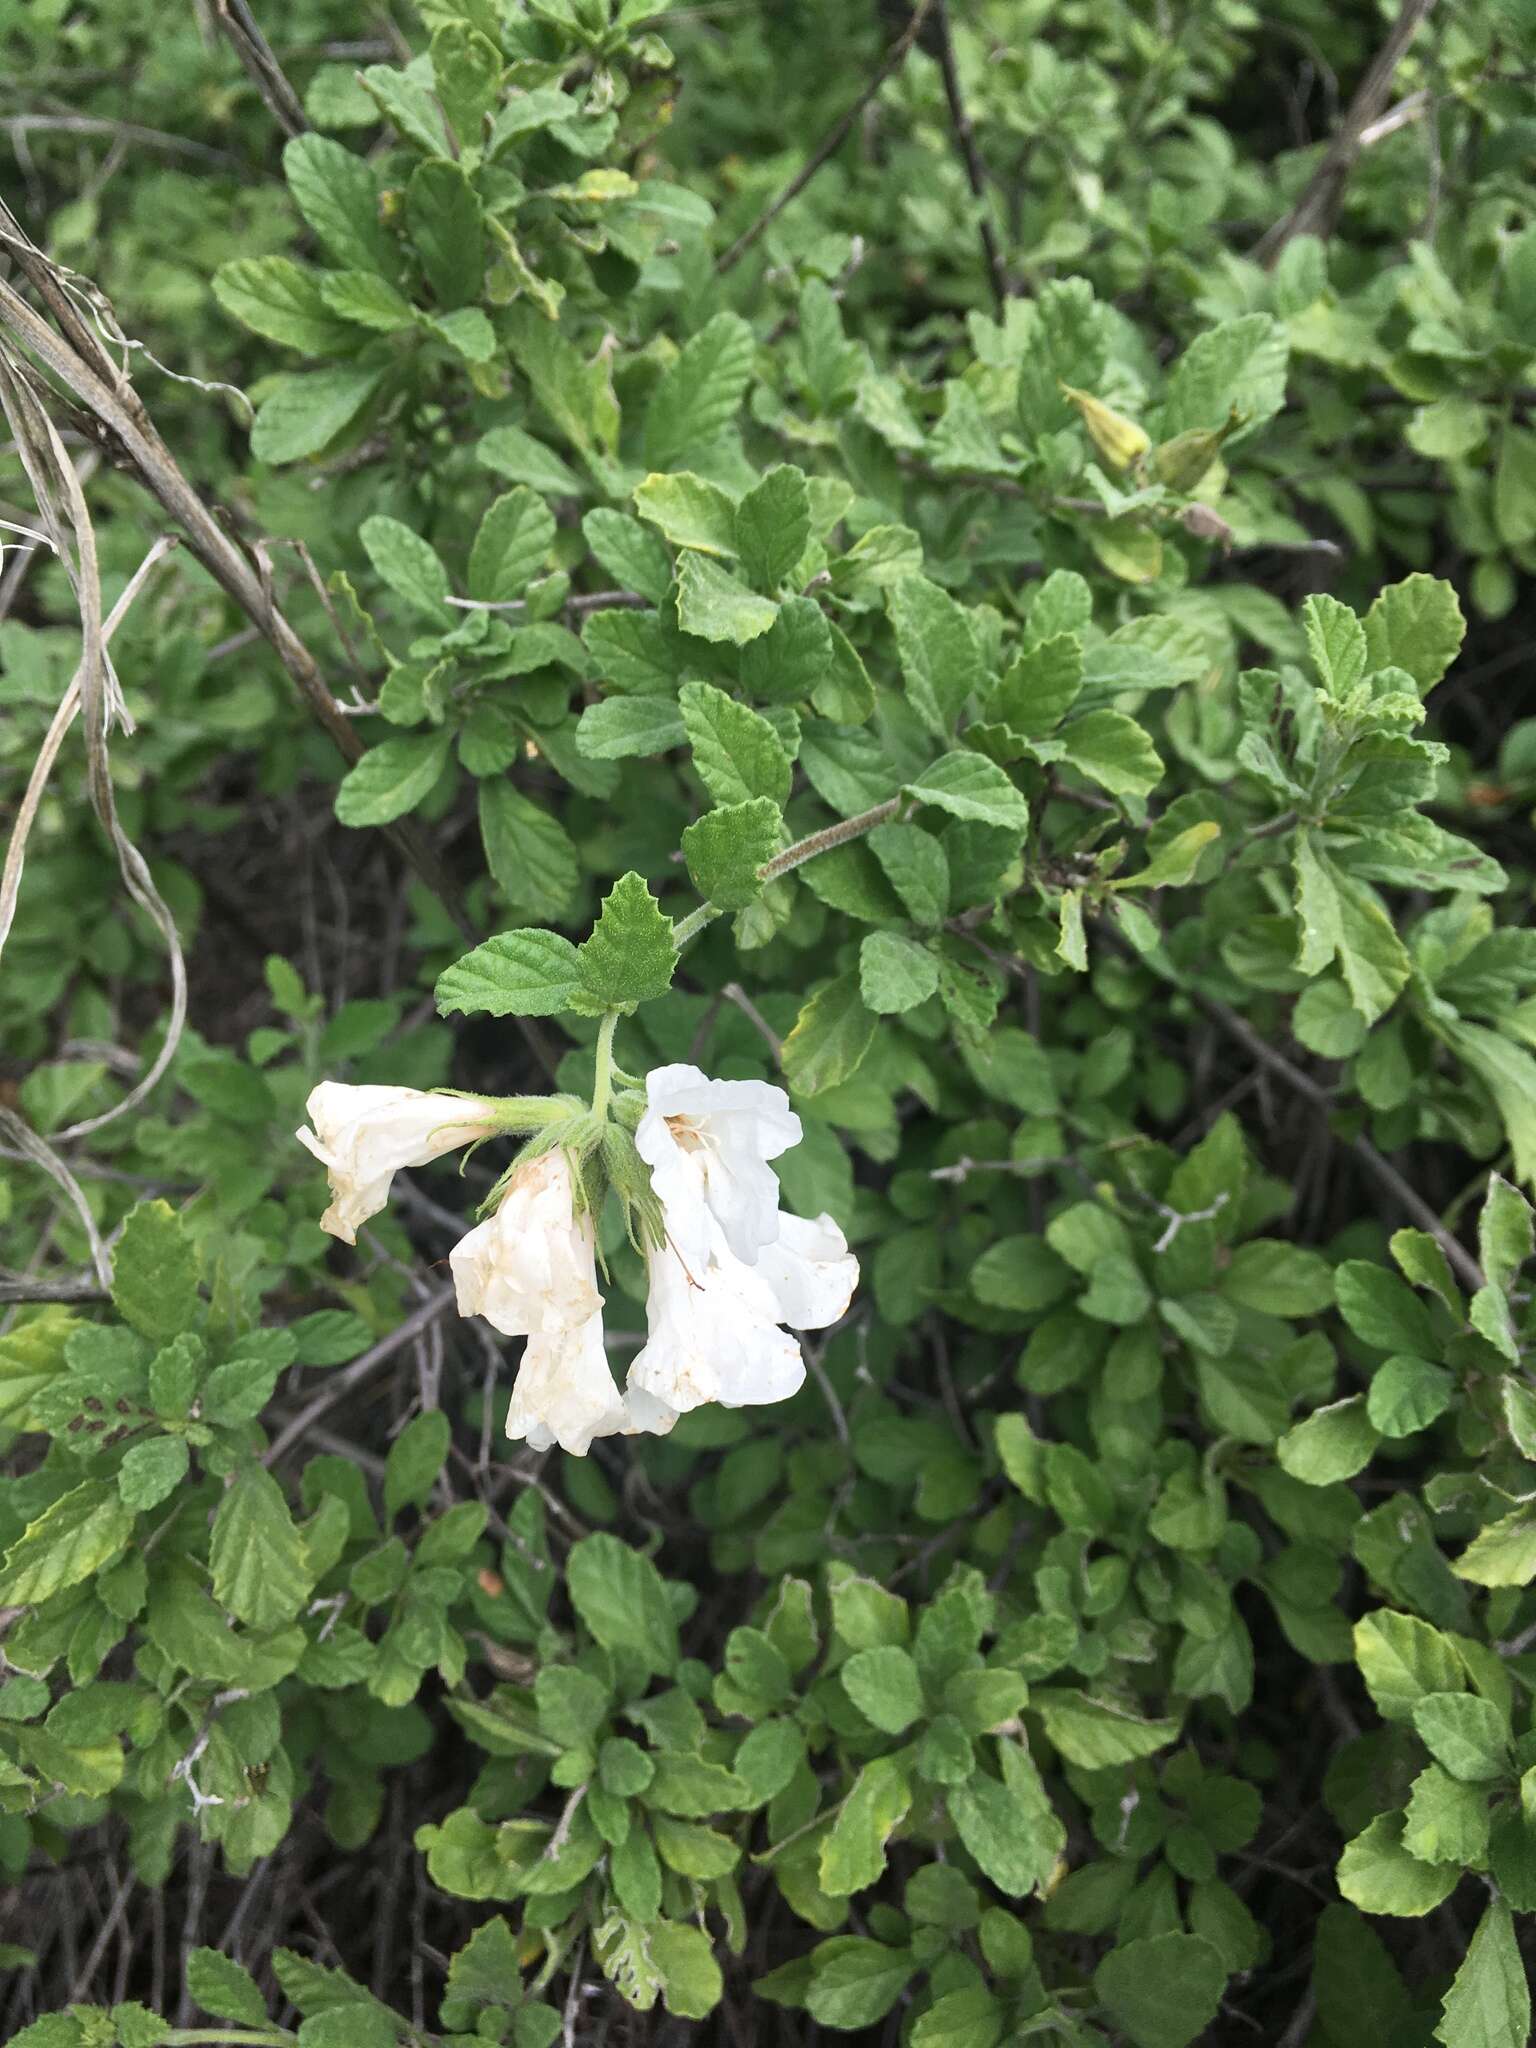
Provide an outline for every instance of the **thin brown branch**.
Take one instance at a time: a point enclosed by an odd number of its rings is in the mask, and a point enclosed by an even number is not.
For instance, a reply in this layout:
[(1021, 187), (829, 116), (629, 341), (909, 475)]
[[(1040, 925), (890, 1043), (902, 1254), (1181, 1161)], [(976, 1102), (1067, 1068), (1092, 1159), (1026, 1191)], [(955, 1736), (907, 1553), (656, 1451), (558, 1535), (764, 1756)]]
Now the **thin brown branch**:
[(269, 1467), (277, 1463), (292, 1446), (307, 1435), (314, 1424), (406, 1346), (440, 1319), (455, 1302), (455, 1289), (450, 1285), (435, 1292), (395, 1329), (342, 1371), (330, 1373), (322, 1389), (295, 1415), (289, 1419), (263, 1455), (262, 1462)]
[(297, 95), (244, 0), (215, 0), (215, 14), (219, 28), (233, 47), (252, 82), (285, 134), (291, 138), (307, 132), (311, 125)]
[(1337, 132), (1292, 210), (1266, 232), (1253, 249), (1254, 258), (1271, 268), (1290, 241), (1300, 234), (1325, 234), (1336, 211), (1346, 179), (1366, 143), (1367, 135), (1382, 115), (1390, 96), (1395, 73), (1416, 33), (1434, 4), (1434, 0), (1406, 0), (1390, 33), (1363, 76)]
[(809, 184), (840, 147), (865, 108), (900, 67), (917, 38), (934, 0), (919, 0), (906, 27), (862, 92), (822, 139), (799, 172), (716, 263), (716, 275), (721, 275), (733, 268), (771, 224)]
[(978, 209), (978, 233), (996, 305), (1001, 312), (1010, 293), (1002, 256), (991, 218), (985, 174), (975, 137), (973, 125), (963, 95), (954, 48), (947, 0), (935, 0), (940, 68), (951, 119), (969, 185)]

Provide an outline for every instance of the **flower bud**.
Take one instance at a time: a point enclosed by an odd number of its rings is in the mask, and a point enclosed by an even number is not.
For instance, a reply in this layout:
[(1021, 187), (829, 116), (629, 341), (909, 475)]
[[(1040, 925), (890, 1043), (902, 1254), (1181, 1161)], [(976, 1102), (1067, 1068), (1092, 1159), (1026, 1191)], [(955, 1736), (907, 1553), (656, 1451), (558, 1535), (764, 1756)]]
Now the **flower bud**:
[(1150, 437), (1141, 426), (1115, 411), (1093, 395), (1062, 383), (1060, 389), (1078, 411), (1098, 452), (1111, 467), (1120, 470), (1126, 469), (1150, 448)]

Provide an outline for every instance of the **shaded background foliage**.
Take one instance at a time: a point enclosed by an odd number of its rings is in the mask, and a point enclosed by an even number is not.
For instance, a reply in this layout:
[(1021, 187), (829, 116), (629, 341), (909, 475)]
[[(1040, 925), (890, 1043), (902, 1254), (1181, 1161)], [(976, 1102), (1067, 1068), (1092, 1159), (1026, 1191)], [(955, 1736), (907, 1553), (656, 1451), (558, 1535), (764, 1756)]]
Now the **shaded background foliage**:
[[(590, 9), (428, 6), (410, 20), (273, 0), (260, 25), (301, 109), (256, 88), (214, 15), (4, 5), (8, 207), (37, 248), (106, 295), (127, 369), (185, 477), (262, 569), (367, 753), (333, 805), (338, 757), (251, 620), (184, 550), (150, 575), (112, 644), (138, 731), (112, 742), (118, 804), (186, 943), (191, 1022), (149, 1107), (71, 1142), (141, 1074), (166, 1019), (165, 950), (124, 901), (69, 753), (33, 838), (1, 995), (7, 1105), (69, 1157), (118, 1264), (114, 1307), (28, 1305), (2, 1340), (8, 1676), (0, 1693), (8, 2028), (79, 2001), (353, 2038), (813, 2040), (823, 2028), (937, 2048), (1044, 2039), (1496, 2042), (1521, 2038), (1505, 1906), (1536, 1908), (1530, 1839), (1525, 1212), (1511, 1189), (1534, 1165), (1529, 825), (1536, 766), (1521, 599), (1535, 535), (1531, 20), (1512, 4), (1431, 12), (1370, 106), (1356, 96), (1394, 21), (1373, 8), (934, 7), (815, 180), (716, 276), (909, 30), (902, 8), (707, 7), (640, 21), (609, 67), (580, 44)], [(690, 1418), (666, 1444), (601, 1446), (588, 1463), (501, 1454), (496, 1348), (442, 1315), (442, 1260), (493, 1169), (415, 1177), (354, 1262), (320, 1234), (315, 1177), (287, 1136), (320, 1075), (501, 1089), (587, 1083), (591, 1026), (435, 1018), (430, 991), (467, 936), (546, 921), (583, 937), (613, 877), (635, 869), (682, 915), (689, 821), (766, 800), (792, 840), (915, 785), (902, 839), (860, 841), (759, 896), (730, 823), (704, 884), (745, 904), (686, 953), (673, 992), (623, 1026), (626, 1063), (696, 1056), (717, 1072), (785, 1074), (808, 1121), (786, 1192), (845, 1220), (866, 1264), (864, 1303), (785, 1411)], [(431, 216), (419, 52), (459, 20), (500, 37), (519, 90), (569, 89), (582, 108), (513, 135), (477, 201), (516, 230), (499, 274)], [(4, 561), (0, 765), (11, 807), (78, 658), (78, 603), (41, 549)], [(284, 119), (372, 162), (393, 304), (349, 328), (336, 306), (368, 269), (283, 156)], [(167, 524), (84, 407), (54, 412), (86, 485), (109, 603)], [(7, 1269), (91, 1293), (89, 1236), (6, 1128)], [(752, 574), (735, 508), (783, 465), (804, 474), (810, 550)], [(804, 567), (849, 651), (802, 689), (760, 625)], [(82, 1485), (104, 1548), (65, 1583), (28, 1527)], [(589, 1782), (640, 1816), (665, 1861), (623, 1875), (591, 1829)], [(994, 766), (981, 815), (920, 799), (936, 752)], [(514, 493), (528, 564), (474, 569), (486, 508)], [(132, 2011), (38, 2038), (39, 2048), (160, 2036)], [(1354, 766), (1299, 797), (1320, 731), (1349, 725)], [(410, 817), (438, 866), (437, 895), (378, 830)], [(328, 430), (321, 402), (359, 363), (379, 382)], [(118, 1398), (155, 1422), (126, 1444), (93, 1420)], [(796, 1028), (807, 993), (836, 968), (837, 1010)], [(676, 1674), (663, 1719), (608, 1720)], [(1339, 874), (1354, 917), (1306, 938)], [(36, 520), (12, 453), (0, 517)], [(545, 635), (442, 603), (464, 589)], [(225, 1982), (200, 1945), (248, 1964), (259, 1990)], [(255, 1541), (276, 1563), (254, 1590), (235, 1561)], [(637, 1266), (606, 1238), (638, 1329)]]

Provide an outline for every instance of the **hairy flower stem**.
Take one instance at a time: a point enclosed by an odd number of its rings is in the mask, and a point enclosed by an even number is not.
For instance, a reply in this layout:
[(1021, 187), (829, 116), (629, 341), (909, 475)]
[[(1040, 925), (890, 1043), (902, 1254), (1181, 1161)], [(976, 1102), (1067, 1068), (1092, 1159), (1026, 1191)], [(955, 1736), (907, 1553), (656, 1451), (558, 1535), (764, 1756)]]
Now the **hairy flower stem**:
[(596, 1069), (591, 1107), (594, 1118), (605, 1120), (608, 1113), (613, 1077), (612, 1048), (619, 1012), (612, 1010), (605, 1013), (600, 1024), (596, 1047)]
[[(796, 842), (757, 869), (758, 878), (765, 883), (777, 879), (817, 856), (865, 835), (879, 825), (895, 818), (906, 800), (898, 795), (855, 816), (827, 827)], [(709, 923), (723, 913), (707, 901), (676, 923), (673, 934), (675, 946), (680, 950)]]

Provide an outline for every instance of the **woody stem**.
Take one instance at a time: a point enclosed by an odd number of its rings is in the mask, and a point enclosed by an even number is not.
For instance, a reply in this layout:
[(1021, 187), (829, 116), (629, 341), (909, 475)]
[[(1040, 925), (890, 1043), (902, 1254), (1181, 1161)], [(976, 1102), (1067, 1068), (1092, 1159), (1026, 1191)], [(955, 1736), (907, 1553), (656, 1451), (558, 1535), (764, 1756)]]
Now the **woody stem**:
[[(758, 879), (766, 883), (780, 877), (819, 855), (864, 835), (876, 827), (895, 818), (902, 808), (904, 798), (898, 795), (854, 817), (839, 821), (796, 842), (757, 869)], [(707, 901), (674, 925), (673, 944), (679, 950), (709, 923), (723, 913)]]

